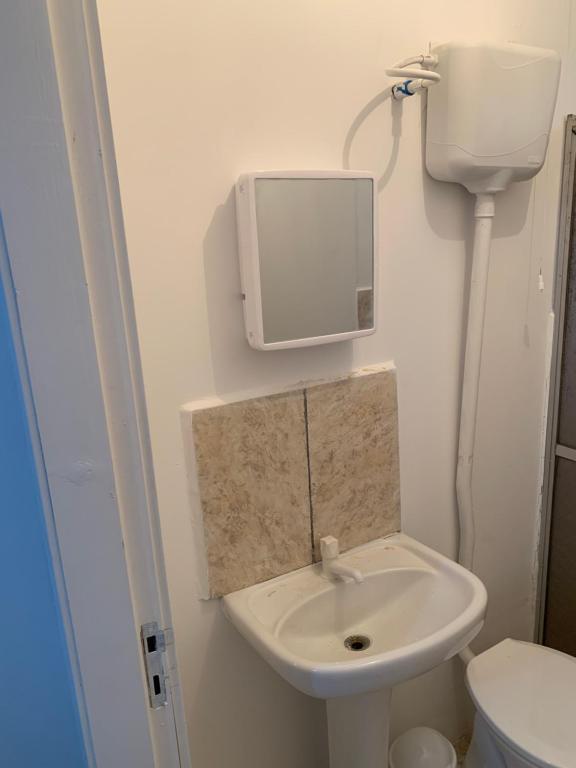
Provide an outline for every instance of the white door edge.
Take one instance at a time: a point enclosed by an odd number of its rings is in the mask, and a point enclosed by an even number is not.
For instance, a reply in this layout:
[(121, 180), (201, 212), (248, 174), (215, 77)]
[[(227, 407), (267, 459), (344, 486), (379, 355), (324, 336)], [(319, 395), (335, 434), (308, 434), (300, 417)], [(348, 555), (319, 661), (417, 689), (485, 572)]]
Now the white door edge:
[(168, 705), (159, 709), (149, 708), (139, 636), (139, 625), (153, 620), (170, 629), (171, 623), (143, 387), (95, 7), (92, 0), (46, 0), (40, 3), (8, 4), (0, 14), (0, 47), (16, 69), (3, 106), (10, 118), (0, 126), (0, 207), (5, 224), (7, 259), (3, 273), (12, 272), (19, 317), (31, 391), (29, 410), (32, 428), (37, 422), (37, 458), (43, 458), (47, 517), (52, 516), (52, 553), (58, 578), (58, 552), (61, 565), (59, 591), (76, 680), (88, 752), (93, 747), (91, 766), (134, 768), (190, 768), (190, 758), (173, 642), (167, 649)]

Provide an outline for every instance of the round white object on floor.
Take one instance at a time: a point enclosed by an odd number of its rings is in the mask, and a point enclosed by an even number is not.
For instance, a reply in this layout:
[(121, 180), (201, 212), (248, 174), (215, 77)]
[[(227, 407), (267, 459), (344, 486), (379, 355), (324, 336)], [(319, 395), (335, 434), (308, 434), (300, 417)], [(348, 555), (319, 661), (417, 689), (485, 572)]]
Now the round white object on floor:
[(456, 768), (457, 760), (455, 751), (453, 746), (442, 734), (435, 730), (427, 727), (417, 727), (407, 731), (396, 739), (390, 749), (389, 759), (391, 768)]

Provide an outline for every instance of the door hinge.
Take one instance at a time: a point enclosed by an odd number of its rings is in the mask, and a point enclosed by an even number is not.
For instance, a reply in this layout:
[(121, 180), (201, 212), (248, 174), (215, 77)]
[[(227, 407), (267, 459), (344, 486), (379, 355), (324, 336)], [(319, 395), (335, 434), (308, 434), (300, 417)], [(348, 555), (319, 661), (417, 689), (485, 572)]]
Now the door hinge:
[(146, 673), (150, 707), (156, 709), (167, 705), (167, 677), (164, 670), (164, 653), (167, 643), (171, 642), (172, 631), (168, 629), (161, 630), (156, 622), (151, 622), (141, 625), (141, 639), (144, 662)]

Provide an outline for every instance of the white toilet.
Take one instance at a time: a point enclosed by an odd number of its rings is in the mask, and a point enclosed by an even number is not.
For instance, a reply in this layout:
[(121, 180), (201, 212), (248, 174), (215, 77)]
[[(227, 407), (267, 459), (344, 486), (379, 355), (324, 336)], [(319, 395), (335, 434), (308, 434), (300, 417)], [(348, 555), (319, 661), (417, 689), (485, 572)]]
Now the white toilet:
[(507, 639), (473, 659), (468, 666), (466, 673), (467, 684), (477, 709), (472, 742), (463, 768), (576, 768), (576, 658), (538, 645)]

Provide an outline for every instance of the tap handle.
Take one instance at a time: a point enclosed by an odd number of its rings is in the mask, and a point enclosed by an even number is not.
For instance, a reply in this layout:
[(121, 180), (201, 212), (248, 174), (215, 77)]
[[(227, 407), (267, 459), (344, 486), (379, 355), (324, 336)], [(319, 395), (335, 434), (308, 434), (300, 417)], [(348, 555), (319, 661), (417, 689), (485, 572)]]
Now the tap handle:
[(320, 539), (320, 544), (322, 560), (331, 560), (336, 558), (339, 554), (339, 544), (338, 539), (332, 536), (327, 536)]

